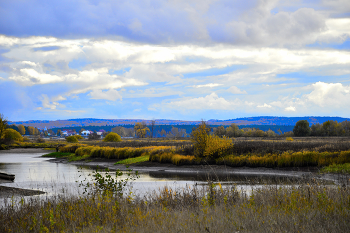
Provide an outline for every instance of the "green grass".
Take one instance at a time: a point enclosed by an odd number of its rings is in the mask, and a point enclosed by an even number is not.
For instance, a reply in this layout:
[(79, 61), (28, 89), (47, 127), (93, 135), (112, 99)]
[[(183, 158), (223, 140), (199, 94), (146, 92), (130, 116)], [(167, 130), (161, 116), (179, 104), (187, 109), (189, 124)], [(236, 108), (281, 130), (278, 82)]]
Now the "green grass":
[(74, 153), (58, 152), (51, 152), (53, 153), (46, 154), (41, 157), (54, 157), (56, 158), (69, 157), (73, 155), (74, 155)]
[(350, 163), (346, 163), (344, 164), (334, 164), (324, 167), (321, 171), (321, 172), (330, 173), (345, 173), (350, 174)]
[(54, 152), (47, 154), (43, 155), (43, 157), (48, 157), (63, 158), (67, 158), (69, 162), (83, 160), (85, 160), (91, 156), (89, 155), (77, 156), (73, 153), (65, 152)]
[(149, 155), (144, 155), (146, 156), (141, 156), (133, 158), (128, 158), (117, 162), (114, 164), (123, 164), (127, 165), (137, 163), (148, 161), (149, 161)]

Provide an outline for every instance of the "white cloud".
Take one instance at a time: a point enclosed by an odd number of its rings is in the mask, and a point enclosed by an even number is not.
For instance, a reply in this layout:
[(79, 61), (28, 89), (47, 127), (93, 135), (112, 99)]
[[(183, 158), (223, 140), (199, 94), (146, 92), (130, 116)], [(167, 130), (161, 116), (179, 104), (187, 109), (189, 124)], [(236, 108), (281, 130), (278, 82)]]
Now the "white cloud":
[(208, 110), (208, 109), (217, 110), (234, 110), (234, 109), (237, 104), (233, 102), (228, 101), (224, 98), (220, 97), (215, 93), (211, 93), (211, 94), (204, 97), (194, 98), (190, 98), (176, 101), (172, 101), (168, 103), (167, 102), (167, 107), (179, 109), (181, 110), (182, 108), (187, 109)]
[(304, 96), (302, 97), (304, 98), (310, 102), (317, 105), (321, 107), (329, 108), (331, 109), (335, 107), (339, 108), (340, 107), (348, 107), (350, 103), (350, 86), (344, 86), (343, 84), (339, 83), (330, 83), (318, 82), (316, 83), (311, 85), (313, 89), (311, 93)]
[(52, 98), (53, 101), (62, 101), (67, 99), (61, 95), (59, 95), (57, 96)]
[(207, 84), (199, 85), (195, 85), (192, 87), (199, 88), (207, 87), (211, 88), (219, 86), (221, 86), (224, 84), (213, 83), (209, 83)]
[(122, 100), (122, 96), (119, 93), (119, 92), (113, 89), (111, 89), (106, 91), (98, 90), (94, 90), (89, 94), (92, 100), (93, 99), (103, 99), (112, 101), (116, 101), (117, 99)]
[(234, 86), (231, 86), (231, 87), (227, 89), (227, 90), (233, 94), (246, 94), (248, 93), (244, 90), (240, 90), (238, 87)]
[[(42, 107), (45, 108), (52, 109), (52, 110), (56, 109), (56, 107), (60, 104), (57, 102), (51, 102), (49, 98), (46, 94), (42, 94), (39, 98), (40, 99), (42, 103)], [(38, 109), (43, 109), (39, 107)]]
[(284, 109), (285, 111), (294, 112), (296, 111), (296, 108), (292, 106), (288, 106), (290, 107), (287, 107)]
[(264, 103), (263, 105), (259, 105), (256, 107), (261, 108), (272, 108), (272, 106), (268, 104)]
[(25, 68), (26, 69), (20, 69), (19, 75), (11, 76), (10, 79), (25, 85), (43, 84), (54, 83), (59, 82), (64, 80), (62, 78), (56, 75), (46, 74), (40, 73), (33, 69), (29, 69)]

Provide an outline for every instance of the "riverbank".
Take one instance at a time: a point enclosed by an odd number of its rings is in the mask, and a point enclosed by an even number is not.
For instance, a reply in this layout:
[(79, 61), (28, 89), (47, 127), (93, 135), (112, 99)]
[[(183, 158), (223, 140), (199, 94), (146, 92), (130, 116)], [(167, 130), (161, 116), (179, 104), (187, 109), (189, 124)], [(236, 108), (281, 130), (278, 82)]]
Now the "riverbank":
[(130, 169), (134, 171), (138, 171), (140, 173), (147, 173), (154, 177), (162, 178), (163, 177), (191, 177), (200, 180), (208, 180), (209, 177), (212, 180), (229, 180), (232, 178), (246, 180), (247, 178), (266, 179), (279, 179), (300, 180), (313, 178), (327, 182), (337, 182), (343, 178), (336, 174), (324, 174), (320, 173), (320, 169), (317, 167), (303, 167), (271, 168), (259, 167), (255, 168), (247, 167), (233, 167), (222, 165), (183, 165), (179, 166), (169, 163), (161, 163), (148, 161), (129, 165), (114, 164), (119, 160), (115, 159), (91, 158), (87, 160), (74, 161), (69, 162), (67, 158), (53, 158), (48, 162), (57, 163), (68, 163), (73, 165), (94, 168), (105, 169), (107, 168), (113, 171), (117, 170), (126, 171)]
[(25, 196), (29, 196), (45, 194), (46, 193), (38, 190), (33, 190), (17, 188), (12, 187), (2, 186), (0, 184), (0, 198), (8, 198)]

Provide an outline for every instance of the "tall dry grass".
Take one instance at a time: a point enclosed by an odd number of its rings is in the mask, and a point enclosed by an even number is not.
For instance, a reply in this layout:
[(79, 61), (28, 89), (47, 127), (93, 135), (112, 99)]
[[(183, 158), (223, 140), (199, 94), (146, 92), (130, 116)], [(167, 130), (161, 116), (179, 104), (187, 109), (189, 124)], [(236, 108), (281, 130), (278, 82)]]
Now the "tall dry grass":
[(223, 187), (219, 184), (210, 183), (204, 187), (195, 186), (175, 190), (165, 187), (158, 192), (151, 193), (141, 197), (135, 197), (128, 195), (122, 197), (114, 196), (110, 194), (47, 200), (42, 202), (33, 200), (29, 202), (23, 202), (13, 206), (9, 206), (0, 209), (0, 232), (132, 232), (318, 232), (349, 232), (350, 226), (350, 187), (320, 185), (312, 179), (308, 184), (303, 184), (292, 186), (265, 186), (253, 189), (249, 194), (233, 186)]

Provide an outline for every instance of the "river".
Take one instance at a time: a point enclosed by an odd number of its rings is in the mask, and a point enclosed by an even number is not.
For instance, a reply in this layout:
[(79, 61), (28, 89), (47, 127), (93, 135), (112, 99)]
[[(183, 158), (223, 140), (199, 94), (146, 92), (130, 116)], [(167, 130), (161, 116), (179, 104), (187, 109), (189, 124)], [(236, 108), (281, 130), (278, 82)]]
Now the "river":
[[(78, 185), (83, 181), (92, 177), (88, 175), (93, 173), (94, 169), (86, 166), (82, 167), (68, 163), (58, 163), (50, 162), (50, 158), (40, 157), (48, 152), (33, 152), (29, 149), (24, 153), (14, 153), (15, 150), (9, 152), (1, 151), (0, 156), (0, 170), (15, 175), (15, 179), (13, 182), (7, 181), (0, 181), (2, 186), (14, 187), (24, 189), (31, 189), (43, 191), (47, 193), (39, 196), (46, 197), (61, 195), (82, 195), (83, 189)], [(129, 186), (134, 194), (141, 196), (151, 192), (158, 191), (165, 186), (175, 189), (183, 188), (187, 186), (202, 185), (206, 185), (208, 176), (203, 175), (196, 175), (188, 169), (183, 169), (179, 170), (175, 169), (170, 170), (158, 169), (148, 170), (144, 168), (140, 168), (140, 177)], [(236, 188), (248, 193), (253, 188), (258, 188), (263, 186), (257, 182), (253, 185), (251, 181), (261, 175), (261, 172), (256, 173), (257, 170), (235, 170), (231, 169), (226, 172), (223, 177), (229, 178), (222, 182), (223, 185), (235, 185)], [(268, 170), (263, 173), (265, 177), (279, 177), (277, 178), (294, 177), (299, 178), (311, 173), (308, 172), (289, 172), (288, 175), (285, 171), (279, 173), (275, 171), (272, 173)], [(293, 185), (289, 181), (283, 185)], [(125, 175), (120, 178), (127, 178)], [(236, 173), (229, 172), (232, 170)], [(226, 175), (231, 174), (231, 176)]]

